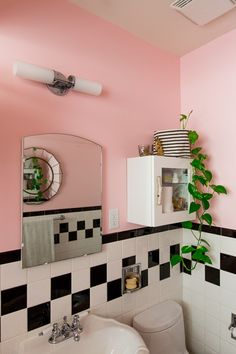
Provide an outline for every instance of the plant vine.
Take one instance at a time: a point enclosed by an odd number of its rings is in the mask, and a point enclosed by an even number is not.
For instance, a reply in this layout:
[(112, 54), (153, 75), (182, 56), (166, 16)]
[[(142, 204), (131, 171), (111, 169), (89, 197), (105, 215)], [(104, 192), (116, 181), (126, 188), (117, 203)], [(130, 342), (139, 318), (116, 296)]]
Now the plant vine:
[[(189, 131), (188, 136), (191, 146), (192, 159), (191, 164), (193, 170), (191, 182), (188, 183), (188, 191), (192, 198), (189, 208), (189, 214), (196, 213), (196, 218), (198, 223), (197, 230), (193, 230), (194, 226), (190, 220), (182, 223), (183, 228), (190, 229), (195, 241), (195, 245), (183, 245), (181, 248), (180, 254), (173, 255), (171, 258), (171, 265), (173, 267), (180, 263), (188, 271), (194, 270), (199, 262), (206, 264), (212, 264), (211, 257), (207, 254), (210, 249), (210, 245), (206, 240), (202, 238), (202, 229), (204, 224), (207, 223), (210, 227), (213, 223), (213, 216), (209, 213), (210, 203), (217, 194), (227, 194), (226, 188), (222, 185), (216, 185), (212, 183), (213, 179), (213, 174), (206, 166), (208, 156), (202, 152), (202, 147), (196, 145), (199, 137), (196, 131)], [(181, 114), (180, 119), (182, 127), (186, 128), (187, 123), (192, 111), (187, 115)], [(191, 254), (191, 265), (189, 268), (187, 265), (184, 257), (189, 254)], [(182, 124), (185, 120), (186, 124)]]

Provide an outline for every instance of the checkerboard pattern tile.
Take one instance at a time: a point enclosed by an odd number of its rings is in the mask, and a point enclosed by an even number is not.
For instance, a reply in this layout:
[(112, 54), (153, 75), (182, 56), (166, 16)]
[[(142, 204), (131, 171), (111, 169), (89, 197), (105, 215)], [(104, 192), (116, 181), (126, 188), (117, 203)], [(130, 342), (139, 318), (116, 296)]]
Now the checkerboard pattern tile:
[[(169, 253), (163, 258), (170, 257), (170, 246), (181, 242), (182, 232), (180, 228), (174, 230), (148, 234), (133, 237), (133, 232), (123, 232), (120, 236), (122, 240), (117, 240), (113, 242), (104, 243), (102, 252), (96, 254), (26, 269), (21, 269), (21, 261), (15, 261), (1, 265), (1, 340), (5, 341), (11, 338), (11, 329), (12, 317), (16, 318), (21, 317), (24, 323), (14, 335), (21, 334), (23, 330), (28, 331), (38, 329), (55, 321), (61, 320), (63, 315), (71, 315), (89, 309), (93, 312), (116, 318), (125, 322), (133, 317), (134, 313), (166, 299), (175, 292), (180, 301), (181, 285), (180, 272), (173, 271), (165, 272), (165, 276), (160, 276), (160, 255), (164, 252)], [(132, 294), (122, 295), (122, 266), (134, 264), (142, 260), (142, 289)], [(168, 293), (160, 295), (162, 277), (166, 286), (171, 289)], [(68, 225), (61, 225), (58, 230), (70, 233)], [(82, 222), (75, 226), (81, 230), (86, 226), (86, 222)], [(180, 279), (175, 284), (173, 289), (172, 284), (172, 278)], [(97, 227), (101, 224), (95, 220), (92, 225)]]

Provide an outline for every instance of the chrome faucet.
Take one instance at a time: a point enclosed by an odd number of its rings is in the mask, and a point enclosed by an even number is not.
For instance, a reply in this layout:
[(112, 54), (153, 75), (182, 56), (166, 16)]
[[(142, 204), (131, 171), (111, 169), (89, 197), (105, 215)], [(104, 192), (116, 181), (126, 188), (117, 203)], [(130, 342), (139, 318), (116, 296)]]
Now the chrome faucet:
[(53, 326), (51, 335), (48, 341), (52, 344), (56, 344), (61, 342), (72, 337), (73, 337), (75, 341), (79, 341), (80, 339), (80, 334), (82, 333), (83, 329), (80, 323), (79, 316), (80, 315), (74, 315), (72, 321), (71, 325), (68, 324), (66, 315), (63, 318), (63, 323), (61, 327), (62, 328), (59, 328), (58, 323), (54, 323)]

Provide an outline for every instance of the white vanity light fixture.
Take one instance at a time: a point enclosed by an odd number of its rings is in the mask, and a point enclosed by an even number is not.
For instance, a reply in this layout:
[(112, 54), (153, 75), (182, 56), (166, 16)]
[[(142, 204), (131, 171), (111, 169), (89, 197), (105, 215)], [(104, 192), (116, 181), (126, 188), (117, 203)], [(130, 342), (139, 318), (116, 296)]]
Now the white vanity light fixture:
[(13, 65), (13, 74), (22, 78), (46, 84), (50, 91), (57, 95), (66, 95), (71, 89), (83, 93), (98, 96), (102, 93), (102, 85), (99, 83), (90, 81), (71, 75), (67, 78), (61, 73), (55, 70), (45, 68), (35, 65), (27, 63), (20, 61), (16, 61)]

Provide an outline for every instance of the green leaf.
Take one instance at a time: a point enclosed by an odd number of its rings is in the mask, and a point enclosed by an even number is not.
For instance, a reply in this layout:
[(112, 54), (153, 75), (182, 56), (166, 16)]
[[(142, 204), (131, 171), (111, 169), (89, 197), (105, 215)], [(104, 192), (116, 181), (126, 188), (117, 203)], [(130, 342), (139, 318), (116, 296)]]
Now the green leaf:
[(201, 243), (202, 242), (206, 244), (210, 247), (210, 245), (205, 239), (201, 239)]
[(198, 139), (199, 136), (198, 135), (196, 131), (189, 131), (188, 136), (189, 140), (191, 144), (195, 144), (195, 143)]
[(203, 176), (195, 175), (193, 175), (192, 178), (193, 183), (194, 182), (199, 181), (202, 185), (206, 185), (207, 183), (206, 177), (205, 179)]
[(181, 114), (180, 115), (180, 122), (187, 119), (188, 118), (187, 115)]
[(192, 258), (193, 260), (200, 261), (205, 263), (212, 264), (212, 262), (209, 256), (206, 255), (201, 252), (198, 252), (198, 249), (194, 254), (193, 252)]
[(202, 161), (207, 159), (207, 155), (203, 154), (198, 154), (198, 158), (202, 163)]
[(227, 192), (226, 188), (222, 185), (210, 185), (210, 186), (216, 193), (221, 194), (227, 194)]
[(182, 227), (188, 229), (192, 229), (192, 225), (193, 225), (191, 221), (184, 221), (186, 222), (182, 222)]
[(205, 176), (208, 182), (210, 182), (212, 179), (212, 173), (208, 170), (204, 170), (203, 173)]
[(197, 186), (192, 185), (194, 184), (189, 183), (188, 186), (188, 190), (191, 195), (196, 199), (201, 200), (202, 198), (202, 194), (199, 192), (198, 191), (196, 187)]
[(204, 221), (205, 220), (210, 226), (212, 223), (212, 216), (208, 213), (203, 214), (201, 217)]
[(208, 252), (208, 250), (205, 246), (201, 245), (199, 246), (197, 246), (197, 252), (201, 252), (204, 253)]
[(170, 260), (172, 267), (173, 267), (179, 263), (182, 262), (182, 257), (179, 255), (173, 255)]
[(208, 200), (203, 198), (202, 200), (202, 204), (204, 209), (207, 210), (209, 209), (210, 205), (208, 201)]
[(200, 169), (198, 170), (203, 171), (205, 168), (204, 164), (200, 161), (198, 159), (194, 159), (193, 161), (192, 159), (191, 165), (195, 168)]
[(203, 193), (203, 198), (207, 200), (210, 200), (213, 196), (213, 194), (211, 193)]
[(182, 253), (185, 254), (190, 253), (196, 250), (195, 249), (195, 248), (191, 246), (185, 245), (187, 246), (183, 246), (181, 249)]
[(201, 206), (200, 204), (193, 202), (191, 202), (189, 209), (189, 214), (190, 214), (199, 210)]
[(192, 148), (191, 152), (193, 155), (197, 155), (202, 149), (202, 147), (198, 147), (193, 149)]
[(212, 264), (211, 258), (209, 256), (205, 255), (203, 255), (202, 260), (204, 263)]

